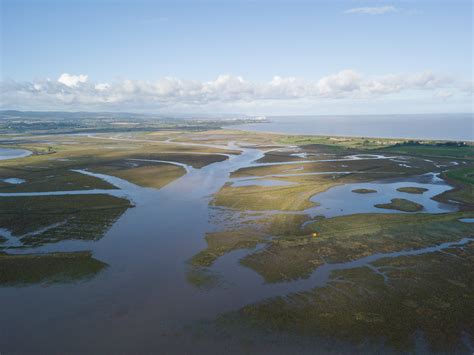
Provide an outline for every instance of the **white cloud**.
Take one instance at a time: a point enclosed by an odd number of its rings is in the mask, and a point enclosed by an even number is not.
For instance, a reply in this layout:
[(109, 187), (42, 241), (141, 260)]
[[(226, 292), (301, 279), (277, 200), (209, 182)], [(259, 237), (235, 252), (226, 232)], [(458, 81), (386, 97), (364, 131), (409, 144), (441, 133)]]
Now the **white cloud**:
[(337, 96), (345, 94), (349, 92), (360, 90), (363, 84), (361, 74), (353, 70), (343, 70), (336, 74), (331, 75), (321, 78), (317, 83), (317, 87), (318, 91), (321, 95), (328, 96)]
[(110, 88), (110, 84), (106, 83), (99, 83), (94, 86), (94, 88), (98, 91), (104, 91)]
[(175, 77), (166, 77), (156, 81), (126, 80), (110, 83), (100, 83), (88, 82), (88, 75), (77, 75), (63, 74), (56, 82), (48, 79), (31, 82), (4, 81), (0, 85), (1, 106), (5, 108), (50, 109), (151, 109), (188, 107), (190, 111), (207, 107), (266, 107), (285, 102), (288, 107), (302, 102), (316, 104), (338, 100), (348, 102), (370, 102), (377, 99), (405, 93), (411, 97), (416, 97), (415, 93), (428, 93), (429, 98), (445, 96), (449, 92), (450, 96), (472, 94), (472, 83), (429, 72), (392, 74), (377, 76), (371, 76), (349, 69), (322, 77), (317, 80), (306, 80), (301, 78), (276, 76), (267, 82), (256, 82), (247, 80), (240, 76), (227, 75), (219, 75), (215, 80), (205, 81), (183, 80)]
[(352, 8), (345, 11), (346, 14), (361, 14), (376, 15), (380, 15), (388, 13), (396, 12), (398, 11), (396, 7), (389, 5), (384, 6), (364, 7)]
[(67, 73), (62, 73), (64, 74), (61, 74), (57, 81), (62, 84), (69, 87), (75, 87), (81, 83), (85, 83), (88, 79), (88, 75), (82, 75), (84, 74), (76, 75), (71, 75)]

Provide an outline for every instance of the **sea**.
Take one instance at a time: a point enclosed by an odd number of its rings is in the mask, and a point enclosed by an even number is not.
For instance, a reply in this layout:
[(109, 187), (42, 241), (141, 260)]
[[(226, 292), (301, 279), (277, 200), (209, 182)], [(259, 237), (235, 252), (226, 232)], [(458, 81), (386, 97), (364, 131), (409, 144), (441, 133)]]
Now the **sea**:
[(410, 114), (374, 115), (294, 116), (270, 116), (261, 122), (232, 126), (236, 129), (251, 131), (290, 134), (313, 135), (342, 136), (363, 137), (394, 138), (423, 139), (434, 140), (474, 141), (474, 113), (451, 113), (447, 114)]

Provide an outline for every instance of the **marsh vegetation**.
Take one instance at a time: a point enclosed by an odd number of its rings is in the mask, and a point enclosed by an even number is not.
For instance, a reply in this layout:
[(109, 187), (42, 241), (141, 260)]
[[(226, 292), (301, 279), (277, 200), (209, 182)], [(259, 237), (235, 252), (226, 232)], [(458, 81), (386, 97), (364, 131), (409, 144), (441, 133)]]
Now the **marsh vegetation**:
[(375, 206), (376, 208), (385, 209), (392, 209), (405, 212), (417, 212), (423, 210), (423, 205), (417, 203), (406, 199), (396, 198), (397, 199), (392, 199), (390, 203), (380, 204), (376, 204)]
[(361, 194), (376, 193), (377, 191), (373, 189), (355, 189), (351, 191), (355, 193)]
[(88, 251), (83, 252), (56, 253), (42, 254), (26, 254), (10, 255), (6, 253), (0, 252), (0, 287), (17, 286), (25, 286), (38, 283), (43, 284), (66, 283), (82, 281), (89, 279), (93, 277), (108, 265), (92, 257), (92, 253)]
[(422, 194), (427, 191), (429, 190), (425, 188), (415, 187), (400, 187), (402, 188), (398, 188), (397, 191), (413, 194)]

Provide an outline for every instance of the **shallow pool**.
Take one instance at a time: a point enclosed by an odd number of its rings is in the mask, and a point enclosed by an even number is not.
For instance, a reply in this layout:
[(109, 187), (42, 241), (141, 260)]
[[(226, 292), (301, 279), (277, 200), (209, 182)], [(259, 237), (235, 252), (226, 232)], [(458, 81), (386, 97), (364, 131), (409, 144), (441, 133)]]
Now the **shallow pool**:
[[(438, 202), (432, 199), (435, 196), (453, 188), (435, 174), (426, 174), (424, 175), (401, 179), (390, 179), (369, 183), (355, 183), (342, 185), (331, 188), (326, 191), (313, 196), (310, 200), (320, 205), (306, 210), (305, 213), (314, 216), (321, 215), (325, 217), (331, 217), (354, 214), (367, 213), (408, 213), (403, 211), (382, 209), (375, 207), (376, 204), (390, 203), (391, 199), (398, 198), (406, 199), (420, 204), (424, 206), (421, 212), (430, 213), (441, 213), (457, 211), (459, 206), (453, 204), (449, 204)], [(418, 187), (428, 189), (424, 194), (412, 194), (396, 190), (402, 187)], [(365, 189), (376, 190), (376, 192), (368, 194), (360, 194), (352, 192), (357, 189)]]
[(28, 156), (32, 154), (32, 152), (24, 149), (18, 149), (4, 148), (0, 148), (0, 160), (6, 160), (20, 158)]

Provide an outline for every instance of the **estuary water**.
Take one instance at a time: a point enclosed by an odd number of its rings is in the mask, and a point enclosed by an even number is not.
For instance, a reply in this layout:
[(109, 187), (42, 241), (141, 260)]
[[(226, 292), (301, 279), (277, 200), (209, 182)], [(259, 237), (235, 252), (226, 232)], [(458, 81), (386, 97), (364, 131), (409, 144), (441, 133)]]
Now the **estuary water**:
[(0, 160), (6, 160), (20, 158), (28, 156), (32, 154), (32, 152), (24, 149), (1, 148), (0, 148)]
[[(135, 205), (123, 214), (99, 241), (73, 241), (36, 248), (35, 252), (91, 250), (95, 258), (108, 264), (107, 268), (91, 279), (82, 282), (44, 285), (26, 285), (22, 287), (0, 289), (0, 304), (9, 306), (2, 308), (0, 320), (0, 350), (6, 352), (57, 353), (80, 352), (115, 353), (149, 353), (158, 350), (165, 353), (227, 352), (231, 343), (226, 338), (217, 340), (212, 333), (197, 338), (190, 332), (183, 332), (183, 326), (202, 320), (211, 320), (221, 313), (238, 309), (244, 305), (270, 297), (308, 289), (317, 285), (323, 285), (331, 270), (354, 267), (386, 257), (421, 254), (452, 247), (452, 243), (416, 250), (410, 250), (389, 254), (380, 254), (346, 264), (325, 265), (307, 279), (278, 284), (266, 284), (260, 275), (238, 264), (238, 258), (251, 251), (239, 250), (222, 257), (211, 270), (225, 281), (223, 287), (201, 289), (191, 284), (188, 279), (190, 268), (188, 260), (207, 246), (203, 236), (212, 229), (210, 203), (213, 195), (229, 180), (230, 173), (242, 167), (252, 165), (264, 155), (260, 150), (239, 148), (231, 144), (227, 148), (241, 150), (241, 155), (230, 155), (229, 159), (198, 169), (188, 167), (185, 175), (159, 190), (142, 188), (121, 179), (101, 174), (79, 171), (105, 180), (115, 185), (118, 190), (65, 191), (54, 194), (106, 193), (131, 199)], [(397, 186), (428, 186), (431, 191), (426, 193), (425, 199), (450, 186), (430, 181), (404, 181)], [(358, 197), (349, 190), (341, 192), (336, 186), (335, 201), (345, 193)], [(436, 212), (446, 211), (443, 205), (431, 205), (427, 208)], [(377, 190), (389, 189), (394, 196), (393, 187), (377, 185)], [(244, 351), (244, 346), (239, 344), (235, 352)], [(374, 187), (371, 183), (359, 187)], [(337, 200), (332, 207), (337, 211)], [(33, 250), (17, 250), (26, 253)], [(29, 193), (13, 195), (35, 195)], [(468, 243), (467, 239), (458, 243)]]
[(432, 114), (402, 115), (359, 115), (337, 116), (290, 116), (268, 117), (268, 122), (237, 125), (231, 127), (235, 129), (262, 132), (291, 134), (341, 136), (391, 138), (430, 139), (439, 140), (474, 141), (474, 114), (468, 113), (462, 114)]

